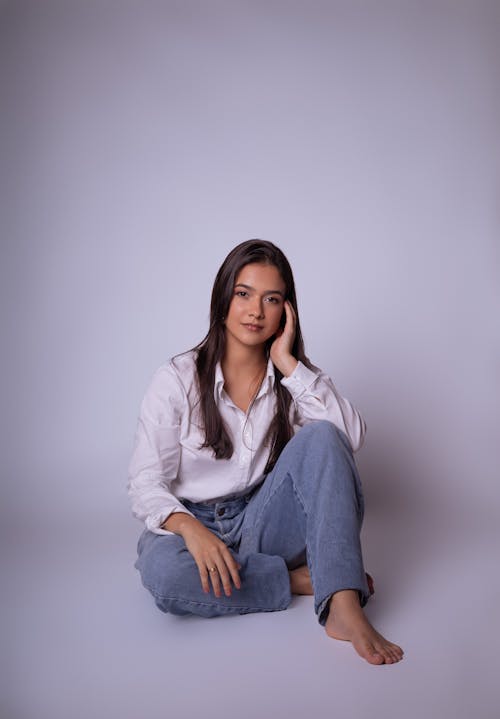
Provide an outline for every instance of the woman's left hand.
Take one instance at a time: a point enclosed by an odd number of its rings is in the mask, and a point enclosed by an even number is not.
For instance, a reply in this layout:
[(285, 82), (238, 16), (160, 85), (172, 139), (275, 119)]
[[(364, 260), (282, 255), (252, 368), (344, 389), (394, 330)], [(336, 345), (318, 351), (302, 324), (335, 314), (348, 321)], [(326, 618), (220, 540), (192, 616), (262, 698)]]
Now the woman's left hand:
[(272, 344), (270, 350), (270, 356), (273, 363), (282, 373), (285, 377), (291, 374), (298, 361), (292, 356), (292, 349), (295, 337), (296, 318), (294, 310), (289, 301), (285, 301), (284, 305), (286, 316), (286, 320), (284, 328), (279, 328), (276, 334), (276, 338)]

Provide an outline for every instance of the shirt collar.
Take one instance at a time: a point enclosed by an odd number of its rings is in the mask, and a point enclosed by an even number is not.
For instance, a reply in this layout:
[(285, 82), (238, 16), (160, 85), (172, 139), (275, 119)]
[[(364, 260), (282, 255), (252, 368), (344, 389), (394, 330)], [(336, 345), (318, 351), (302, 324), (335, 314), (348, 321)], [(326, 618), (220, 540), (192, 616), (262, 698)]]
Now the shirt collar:
[[(274, 370), (274, 364), (269, 356), (267, 365), (266, 374), (258, 393), (256, 399), (274, 388), (275, 375)], [(221, 367), (220, 360), (216, 365), (215, 371), (214, 388), (214, 397), (216, 400), (221, 398), (224, 382), (225, 381)]]

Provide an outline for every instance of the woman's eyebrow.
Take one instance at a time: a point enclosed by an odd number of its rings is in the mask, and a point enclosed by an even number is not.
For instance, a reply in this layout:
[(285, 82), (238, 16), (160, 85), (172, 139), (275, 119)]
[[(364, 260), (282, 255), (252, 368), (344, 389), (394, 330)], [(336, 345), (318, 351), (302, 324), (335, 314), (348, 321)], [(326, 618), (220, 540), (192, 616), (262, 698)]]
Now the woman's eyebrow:
[[(283, 297), (284, 297), (284, 293), (278, 290), (268, 290), (263, 293), (264, 294), (278, 294)], [(241, 283), (239, 283), (235, 285), (235, 289), (237, 287), (243, 287), (246, 289), (250, 290), (254, 290), (254, 288), (248, 285)]]

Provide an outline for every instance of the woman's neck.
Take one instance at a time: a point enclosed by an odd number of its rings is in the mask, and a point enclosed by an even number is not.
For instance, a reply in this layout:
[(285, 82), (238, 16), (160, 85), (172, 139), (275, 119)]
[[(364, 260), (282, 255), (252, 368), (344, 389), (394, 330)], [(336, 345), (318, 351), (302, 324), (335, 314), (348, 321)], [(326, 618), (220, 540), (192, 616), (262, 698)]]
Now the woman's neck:
[(249, 348), (245, 347), (227, 347), (221, 362), (223, 373), (226, 371), (236, 373), (252, 373), (260, 371), (267, 366), (267, 360), (262, 347)]
[[(246, 413), (251, 405), (259, 390), (266, 375), (267, 361), (265, 356), (261, 348), (250, 348), (262, 351), (257, 352), (239, 351), (227, 351), (228, 347), (221, 362), (222, 371), (224, 378), (224, 389), (236, 406)], [(248, 350), (244, 346), (241, 350)]]

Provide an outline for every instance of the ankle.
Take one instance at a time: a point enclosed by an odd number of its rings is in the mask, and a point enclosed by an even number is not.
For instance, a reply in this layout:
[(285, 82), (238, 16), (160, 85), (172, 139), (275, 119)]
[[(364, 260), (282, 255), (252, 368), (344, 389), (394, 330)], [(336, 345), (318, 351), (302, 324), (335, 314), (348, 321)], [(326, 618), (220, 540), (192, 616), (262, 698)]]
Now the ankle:
[(351, 589), (346, 589), (344, 590), (340, 590), (334, 593), (331, 598), (330, 603), (330, 607), (334, 606), (360, 606), (359, 594), (357, 590)]

